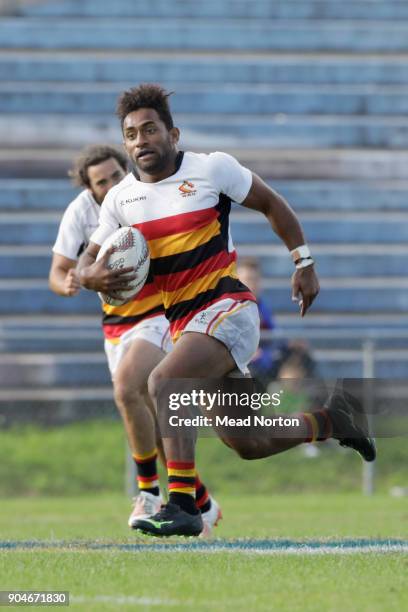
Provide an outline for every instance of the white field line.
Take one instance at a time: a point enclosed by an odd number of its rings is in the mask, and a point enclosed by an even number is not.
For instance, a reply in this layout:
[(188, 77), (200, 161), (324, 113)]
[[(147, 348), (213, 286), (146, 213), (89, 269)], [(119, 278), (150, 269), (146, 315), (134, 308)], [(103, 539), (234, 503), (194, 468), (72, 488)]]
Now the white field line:
[(238, 549), (228, 549), (220, 547), (206, 550), (205, 552), (225, 552), (252, 555), (308, 555), (312, 556), (317, 555), (349, 555), (365, 553), (379, 553), (383, 554), (388, 553), (403, 553), (408, 554), (408, 544), (406, 545), (394, 545), (372, 546), (358, 546), (350, 548), (323, 546), (318, 548), (306, 546), (302, 547), (290, 547), (278, 549)]
[(377, 542), (374, 539), (372, 543), (352, 544), (345, 543), (334, 546), (324, 542), (312, 545), (297, 543), (282, 543), (282, 545), (268, 547), (262, 546), (248, 546), (239, 544), (223, 545), (216, 542), (212, 545), (209, 541), (205, 546), (169, 544), (163, 546), (159, 544), (147, 545), (127, 545), (115, 544), (99, 546), (82, 546), (78, 545), (73, 547), (56, 546), (52, 544), (42, 546), (24, 546), (25, 542), (16, 542), (9, 546), (2, 546), (0, 541), (0, 549), (13, 550), (30, 550), (35, 547), (38, 552), (54, 550), (60, 552), (84, 553), (109, 552), (124, 552), (132, 554), (159, 553), (197, 553), (201, 554), (214, 553), (235, 553), (249, 555), (304, 555), (308, 556), (319, 555), (346, 555), (375, 553), (380, 554), (399, 553), (408, 554), (408, 542)]

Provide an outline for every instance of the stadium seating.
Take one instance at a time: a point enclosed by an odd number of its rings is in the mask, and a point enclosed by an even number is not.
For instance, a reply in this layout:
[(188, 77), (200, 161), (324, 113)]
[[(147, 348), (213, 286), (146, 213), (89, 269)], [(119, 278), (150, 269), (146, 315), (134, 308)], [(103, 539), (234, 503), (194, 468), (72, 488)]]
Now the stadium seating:
[[(372, 21), (359, 20), (355, 22), (328, 20), (323, 23), (319, 20), (280, 20), (252, 18), (243, 20), (233, 19), (224, 13), (223, 18), (189, 18), (187, 25), (184, 18), (158, 17), (153, 25), (151, 18), (130, 18), (112, 17), (108, 19), (91, 18), (92, 24), (82, 17), (57, 19), (47, 16), (41, 18), (7, 18), (0, 34), (0, 43), (3, 48), (12, 49), (27, 47), (34, 49), (70, 49), (74, 46), (83, 49), (129, 50), (219, 50), (222, 39), (222, 50), (241, 51), (244, 39), (246, 51), (261, 51), (312, 52), (316, 51), (347, 52), (405, 52), (408, 45), (408, 25), (403, 22)], [(105, 9), (100, 5), (100, 16)], [(46, 20), (52, 20), (52, 29)]]
[(276, 314), (281, 335), (307, 338), (315, 349), (321, 373), (327, 377), (364, 375), (361, 350), (363, 340), (375, 340), (378, 349), (375, 367), (376, 376), (407, 377), (406, 341), (408, 298), (405, 261), (408, 253), (408, 62), (408, 4), (402, 1), (280, 0), (210, 0), (206, 2), (161, 0), (101, 2), (97, 0), (31, 0), (4, 4), (8, 11), (0, 17), (0, 132), (0, 321), (1, 399), (21, 408), (31, 401), (22, 393), (11, 401), (10, 388), (33, 389), (33, 402), (65, 398), (74, 404), (92, 388), (97, 402), (110, 402), (109, 377), (102, 350), (97, 296), (84, 291), (74, 299), (57, 298), (46, 287), (51, 250), (61, 213), (76, 192), (65, 177), (73, 155), (83, 145), (102, 141), (120, 143), (121, 137), (114, 111), (116, 97), (123, 89), (143, 81), (159, 82), (175, 92), (172, 102), (177, 122), (183, 130), (183, 147), (207, 151), (215, 148), (230, 151), (288, 198), (298, 212), (318, 262), (323, 289), (309, 317), (300, 321), (290, 297), (289, 277), (292, 269), (286, 253), (263, 219), (234, 206), (232, 218), (233, 235), (239, 254), (260, 257), (267, 301)]
[(23, 14), (34, 16), (99, 17), (103, 16), (132, 17), (151, 17), (154, 9), (154, 16), (164, 18), (179, 17), (202, 17), (280, 19), (296, 20), (301, 19), (363, 19), (398, 20), (408, 17), (408, 8), (404, 0), (392, 0), (385, 3), (368, 0), (356, 0), (350, 6), (337, 0), (296, 0), (296, 4), (291, 0), (257, 0), (255, 4), (252, 0), (210, 0), (197, 6), (196, 0), (184, 0), (180, 2), (173, 2), (166, 0), (157, 0), (152, 4), (138, 3), (133, 0), (118, 0), (102, 8), (99, 0), (59, 0), (37, 1), (23, 10)]

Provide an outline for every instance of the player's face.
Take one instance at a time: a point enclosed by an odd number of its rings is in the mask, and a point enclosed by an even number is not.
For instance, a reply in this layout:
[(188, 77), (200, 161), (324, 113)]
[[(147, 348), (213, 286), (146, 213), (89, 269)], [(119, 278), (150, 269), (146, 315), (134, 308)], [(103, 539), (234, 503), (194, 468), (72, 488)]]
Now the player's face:
[(106, 195), (110, 189), (124, 178), (125, 172), (118, 162), (115, 158), (110, 158), (94, 166), (89, 166), (87, 171), (88, 173), (89, 187), (97, 203), (101, 204)]
[(158, 177), (163, 178), (173, 172), (174, 160), (177, 152), (176, 146), (179, 136), (179, 132), (177, 128), (168, 129), (155, 110), (146, 108), (131, 112), (126, 117), (123, 125), (124, 145), (129, 156), (142, 176)]

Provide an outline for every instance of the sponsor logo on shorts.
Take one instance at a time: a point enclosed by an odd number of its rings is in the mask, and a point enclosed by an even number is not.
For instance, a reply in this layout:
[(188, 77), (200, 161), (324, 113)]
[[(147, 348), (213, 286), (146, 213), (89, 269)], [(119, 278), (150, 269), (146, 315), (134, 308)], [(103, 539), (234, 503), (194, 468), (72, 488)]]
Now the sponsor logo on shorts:
[(197, 323), (204, 324), (208, 322), (208, 313), (204, 312), (202, 312), (195, 319)]

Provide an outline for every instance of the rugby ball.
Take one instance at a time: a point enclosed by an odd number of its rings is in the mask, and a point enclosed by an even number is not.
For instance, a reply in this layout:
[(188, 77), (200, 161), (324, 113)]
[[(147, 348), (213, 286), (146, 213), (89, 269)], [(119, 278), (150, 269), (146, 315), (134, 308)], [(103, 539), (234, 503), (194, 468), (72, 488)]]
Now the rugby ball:
[(136, 278), (130, 284), (131, 289), (122, 292), (123, 299), (120, 300), (103, 293), (98, 293), (101, 300), (105, 303), (112, 306), (119, 306), (127, 303), (134, 299), (144, 286), (149, 271), (150, 261), (150, 257), (148, 247), (144, 236), (136, 229), (132, 227), (121, 227), (108, 237), (102, 244), (97, 257), (97, 261), (102, 258), (108, 249), (113, 247), (114, 251), (110, 256), (107, 264), (109, 269), (114, 270), (130, 267), (135, 269)]

